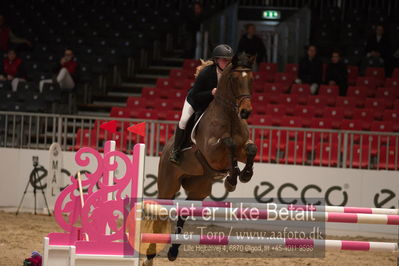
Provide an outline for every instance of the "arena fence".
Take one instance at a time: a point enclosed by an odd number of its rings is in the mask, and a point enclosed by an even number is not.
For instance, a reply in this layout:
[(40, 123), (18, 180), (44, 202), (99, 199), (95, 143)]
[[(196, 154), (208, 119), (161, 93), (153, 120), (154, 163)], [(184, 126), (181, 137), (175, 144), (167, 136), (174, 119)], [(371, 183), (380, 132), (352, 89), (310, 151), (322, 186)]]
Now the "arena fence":
[[(257, 162), (348, 168), (355, 168), (385, 170), (399, 170), (399, 133), (387, 132), (354, 131), (321, 129), (280, 127), (250, 126), (250, 137), (258, 145), (258, 153), (256, 158)], [(176, 125), (176, 121), (163, 121), (147, 120), (146, 133), (145, 137), (138, 136), (125, 130), (131, 125), (144, 120), (113, 118), (107, 117), (79, 116), (30, 113), (14, 112), (0, 112), (0, 147), (9, 148), (42, 149), (48, 149), (53, 142), (60, 143), (64, 151), (75, 151), (84, 146), (90, 146), (101, 151), (106, 140), (116, 140), (117, 149), (130, 154), (135, 143), (144, 142), (147, 146), (147, 156), (159, 156), (166, 142), (173, 134)], [(101, 123), (116, 119), (118, 128), (116, 133), (107, 132), (100, 128)]]

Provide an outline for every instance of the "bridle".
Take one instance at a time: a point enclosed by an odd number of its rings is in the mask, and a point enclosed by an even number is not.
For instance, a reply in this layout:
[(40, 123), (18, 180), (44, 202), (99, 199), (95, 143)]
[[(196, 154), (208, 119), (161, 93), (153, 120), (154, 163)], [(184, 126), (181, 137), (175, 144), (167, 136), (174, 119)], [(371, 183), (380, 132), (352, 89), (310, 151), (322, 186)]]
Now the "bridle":
[[(244, 100), (246, 99), (250, 99), (252, 95), (250, 94), (246, 94), (234, 95), (234, 91), (233, 94), (233, 95), (236, 101), (233, 102), (220, 96), (216, 97), (215, 98), (215, 99), (228, 106), (232, 107), (233, 110), (237, 113), (238, 113), (239, 107)], [(253, 70), (250, 68), (245, 68), (241, 69), (232, 69), (231, 72), (250, 72)], [(238, 99), (238, 104), (236, 103), (237, 101)]]

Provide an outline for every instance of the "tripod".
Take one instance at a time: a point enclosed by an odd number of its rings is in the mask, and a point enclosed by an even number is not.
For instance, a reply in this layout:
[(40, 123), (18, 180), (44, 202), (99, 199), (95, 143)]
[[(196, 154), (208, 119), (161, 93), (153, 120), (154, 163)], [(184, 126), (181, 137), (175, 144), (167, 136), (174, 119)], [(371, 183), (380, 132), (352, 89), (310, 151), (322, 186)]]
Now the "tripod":
[[(44, 190), (46, 186), (46, 185), (42, 186), (40, 175), (39, 177), (38, 169), (36, 164), (33, 164), (34, 168), (29, 178), (18, 208), (16, 212), (16, 215), (18, 215), (24, 199), (28, 189), (29, 185), (30, 184), (31, 184), (33, 188), (34, 200), (34, 212), (35, 216), (37, 213), (37, 209), (36, 202), (37, 202), (36, 198), (36, 194), (37, 190), (41, 190), (48, 212), (48, 215), (51, 216), (51, 214), (47, 201)], [(39, 186), (37, 186), (37, 183), (39, 183)]]

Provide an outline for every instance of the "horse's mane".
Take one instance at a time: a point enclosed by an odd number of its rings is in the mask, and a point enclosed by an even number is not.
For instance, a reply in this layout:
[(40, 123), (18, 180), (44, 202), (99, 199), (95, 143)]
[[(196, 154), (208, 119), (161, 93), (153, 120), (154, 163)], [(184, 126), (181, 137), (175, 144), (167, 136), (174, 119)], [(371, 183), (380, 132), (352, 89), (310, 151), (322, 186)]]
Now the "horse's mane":
[(206, 67), (214, 64), (214, 61), (212, 60), (206, 60), (200, 59), (201, 64), (196, 68), (196, 73), (194, 74), (195, 78), (197, 78), (200, 72), (206, 68)]
[(217, 94), (222, 95), (225, 97), (226, 97), (231, 93), (229, 81), (231, 76), (231, 72), (233, 68), (232, 64), (231, 63), (227, 65), (223, 71), (219, 81), (218, 86)]

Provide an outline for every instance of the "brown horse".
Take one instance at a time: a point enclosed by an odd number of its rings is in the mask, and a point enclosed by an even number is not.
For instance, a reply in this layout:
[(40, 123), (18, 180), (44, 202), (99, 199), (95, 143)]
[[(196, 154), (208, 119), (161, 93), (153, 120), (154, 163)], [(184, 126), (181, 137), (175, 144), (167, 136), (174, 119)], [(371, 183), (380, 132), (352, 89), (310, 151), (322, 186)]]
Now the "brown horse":
[[(198, 125), (195, 138), (195, 144), (189, 149), (184, 151), (181, 156), (181, 165), (175, 165), (169, 161), (169, 155), (173, 145), (173, 139), (169, 140), (163, 150), (160, 160), (158, 172), (158, 199), (173, 199), (182, 186), (186, 190), (187, 200), (203, 200), (211, 194), (212, 184), (227, 175), (225, 182), (225, 187), (229, 192), (234, 191), (237, 183), (237, 177), (244, 183), (248, 182), (253, 174), (253, 162), (258, 148), (250, 141), (247, 120), (252, 111), (251, 98), (253, 76), (251, 70), (256, 57), (243, 53), (234, 57), (231, 64), (226, 67), (220, 79), (215, 97), (208, 107)], [(144, 265), (151, 265), (154, 257), (155, 244), (151, 244), (147, 252), (147, 260)], [(176, 260), (179, 246), (175, 244), (169, 249), (168, 256), (169, 260)], [(176, 233), (180, 234), (185, 220), (180, 218), (177, 223)], [(242, 171), (238, 168), (237, 160), (246, 164)]]

